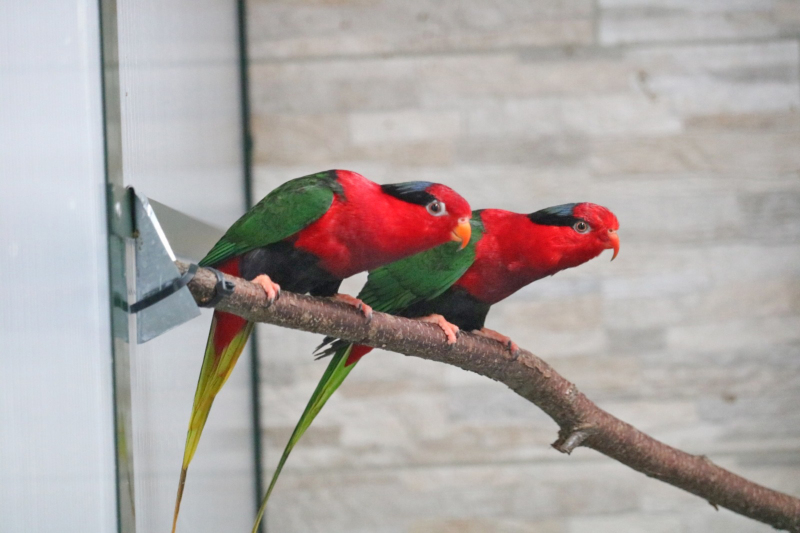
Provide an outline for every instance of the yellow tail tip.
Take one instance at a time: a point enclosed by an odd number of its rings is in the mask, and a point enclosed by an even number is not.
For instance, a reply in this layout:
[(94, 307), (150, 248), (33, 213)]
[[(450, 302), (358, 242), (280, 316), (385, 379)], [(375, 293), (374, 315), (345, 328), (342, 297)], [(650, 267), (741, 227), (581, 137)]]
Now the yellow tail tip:
[(186, 479), (187, 472), (187, 468), (183, 467), (181, 471), (178, 490), (176, 500), (174, 512), (173, 522), (172, 529), (172, 533), (175, 533), (176, 531), (177, 522), (181, 503)]

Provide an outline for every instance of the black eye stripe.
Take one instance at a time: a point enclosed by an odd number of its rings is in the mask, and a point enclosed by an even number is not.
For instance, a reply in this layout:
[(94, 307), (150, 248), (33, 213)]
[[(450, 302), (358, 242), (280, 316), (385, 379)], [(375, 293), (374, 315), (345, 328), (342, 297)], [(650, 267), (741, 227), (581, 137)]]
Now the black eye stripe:
[(585, 220), (577, 217), (549, 214), (544, 214), (540, 215), (539, 212), (528, 215), (528, 217), (533, 223), (540, 225), (553, 226), (562, 226), (571, 227), (575, 225), (576, 223), (581, 222), (588, 224)]
[(381, 188), (384, 193), (409, 203), (425, 206), (438, 199), (433, 195), (425, 190), (434, 184), (433, 183), (419, 181), (415, 182), (410, 182), (382, 185)]
[(574, 203), (572, 204), (565, 204), (546, 208), (535, 212), (528, 215), (528, 218), (535, 224), (551, 226), (572, 226), (580, 221), (586, 222), (586, 220), (573, 216), (573, 208), (579, 204)]

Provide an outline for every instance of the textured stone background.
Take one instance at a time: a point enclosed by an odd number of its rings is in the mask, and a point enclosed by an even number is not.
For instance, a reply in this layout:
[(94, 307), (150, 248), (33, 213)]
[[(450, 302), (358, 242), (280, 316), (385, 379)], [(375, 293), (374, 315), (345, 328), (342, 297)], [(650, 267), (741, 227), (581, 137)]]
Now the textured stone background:
[[(545, 358), (603, 407), (666, 442), (711, 459), (765, 484), (800, 496), (800, 86), (798, 82), (800, 2), (793, 0), (324, 0), (305, 2), (250, 0), (250, 38), (257, 188), (262, 195), (286, 179), (328, 168), (349, 168), (381, 182), (421, 179), (450, 183), (477, 207), (497, 207), (526, 212), (557, 203), (588, 200), (610, 206), (621, 220), (622, 253), (612, 265), (607, 256), (529, 287), (494, 308), (487, 323)], [(268, 518), (270, 532), (488, 532), (599, 533), (610, 532), (767, 532), (771, 529), (723, 510), (716, 513), (706, 502), (633, 472), (587, 449), (566, 457), (549, 448), (557, 428), (546, 416), (496, 383), (455, 369), (389, 353), (375, 353), (361, 363), (294, 452), (275, 493)], [(267, 464), (271, 469), (325, 366), (307, 355), (319, 340), (306, 334), (264, 327), (260, 328)], [(361, 280), (346, 285), (355, 293)]]

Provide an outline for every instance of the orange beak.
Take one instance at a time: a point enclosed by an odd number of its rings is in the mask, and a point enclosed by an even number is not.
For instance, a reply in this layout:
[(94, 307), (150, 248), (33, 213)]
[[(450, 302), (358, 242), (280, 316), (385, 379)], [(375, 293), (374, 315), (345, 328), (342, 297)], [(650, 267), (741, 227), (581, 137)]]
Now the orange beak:
[(471, 236), (471, 225), (468, 217), (465, 217), (459, 220), (459, 224), (452, 232), (452, 236), (451, 240), (461, 243), (459, 250), (464, 249), (469, 243)]
[(609, 241), (605, 249), (614, 249), (614, 252), (612, 256), (612, 261), (618, 256), (620, 246), (619, 237), (615, 230), (609, 229)]

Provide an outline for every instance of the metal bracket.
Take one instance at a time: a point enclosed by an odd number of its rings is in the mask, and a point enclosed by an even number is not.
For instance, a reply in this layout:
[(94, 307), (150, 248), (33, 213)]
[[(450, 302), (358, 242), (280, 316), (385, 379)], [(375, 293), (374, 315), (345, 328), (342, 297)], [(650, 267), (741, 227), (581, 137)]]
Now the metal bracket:
[(136, 303), (129, 306), (128, 311), (136, 314), (137, 336), (138, 343), (144, 343), (200, 315), (200, 311), (186, 285), (195, 273), (191, 271), (182, 277), (174, 263), (176, 258), (152, 206), (146, 197), (130, 188), (134, 205), (135, 273), (135, 293)]

